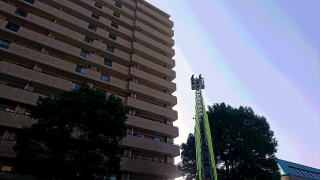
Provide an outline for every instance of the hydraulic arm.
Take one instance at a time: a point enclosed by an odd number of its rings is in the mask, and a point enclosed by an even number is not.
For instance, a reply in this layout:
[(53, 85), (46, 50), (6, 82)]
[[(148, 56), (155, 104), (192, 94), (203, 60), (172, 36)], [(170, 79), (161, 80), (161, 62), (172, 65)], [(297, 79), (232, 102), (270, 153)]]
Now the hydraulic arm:
[(200, 74), (198, 78), (194, 78), (194, 75), (192, 75), (191, 80), (191, 86), (192, 90), (195, 90), (196, 101), (195, 110), (196, 113), (195, 118), (195, 124), (196, 152), (197, 162), (198, 180), (217, 180), (217, 174), (214, 156), (214, 153), (212, 145), (212, 141), (209, 122), (202, 96), (201, 90), (205, 88), (204, 84), (204, 80)]

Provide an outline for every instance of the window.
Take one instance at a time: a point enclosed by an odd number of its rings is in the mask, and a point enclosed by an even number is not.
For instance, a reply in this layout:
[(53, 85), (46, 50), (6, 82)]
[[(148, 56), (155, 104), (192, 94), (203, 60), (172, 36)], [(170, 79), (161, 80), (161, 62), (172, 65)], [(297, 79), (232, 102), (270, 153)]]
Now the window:
[(112, 65), (112, 61), (109, 59), (105, 58), (104, 61), (104, 65), (109, 66), (111, 67)]
[(115, 11), (113, 12), (113, 16), (120, 18), (120, 13)]
[(96, 31), (97, 29), (97, 27), (93, 25), (89, 24), (88, 29), (93, 30), (91, 31)]
[(17, 8), (15, 12), (15, 14), (22, 16), (22, 17), (26, 17), (27, 16), (27, 12), (19, 8)]
[(86, 72), (86, 68), (84, 66), (78, 65), (77, 64), (75, 71), (80, 73), (85, 74)]
[(87, 36), (86, 36), (84, 40), (84, 41), (88, 43), (93, 44), (93, 41), (95, 41), (91, 38)]
[(111, 22), (111, 26), (117, 29), (118, 29), (118, 24), (114, 22)]
[(12, 172), (14, 168), (12, 167), (14, 166), (10, 165), (9, 165), (4, 164), (0, 165), (0, 172)]
[(81, 50), (80, 56), (87, 58), (91, 57), (90, 56), (90, 53), (87, 51)]
[(25, 1), (32, 4), (36, 1), (34, 0), (23, 0)]
[(110, 39), (116, 40), (117, 36), (113, 34), (110, 33), (109, 36)]
[(117, 180), (117, 177), (116, 176), (112, 176), (108, 179), (111, 180)]
[(108, 45), (107, 47), (107, 51), (114, 53), (115, 48), (111, 46)]
[(0, 47), (8, 49), (11, 43), (11, 42), (6, 40), (0, 39)]
[(4, 106), (0, 106), (0, 112), (5, 111), (6, 111), (6, 108)]
[(8, 141), (12, 141), (16, 140), (16, 134), (13, 132), (11, 132), (7, 130), (0, 130), (0, 139), (3, 140)]
[(92, 14), (92, 16), (90, 17), (92, 17), (99, 20), (100, 17), (98, 15)]
[(18, 32), (20, 27), (19, 25), (12, 23), (6, 23), (8, 24), (4, 27), (11, 30), (15, 32)]
[(144, 136), (145, 135), (141, 134), (135, 132), (134, 131), (133, 136), (144, 138)]
[(110, 78), (108, 75), (102, 74), (101, 75), (100, 80), (104, 81), (109, 82)]
[(98, 3), (95, 3), (95, 6), (100, 9), (102, 9), (102, 5)]
[(115, 6), (119, 8), (122, 8), (122, 4), (116, 1), (115, 2)]
[(80, 85), (79, 83), (73, 82), (72, 82), (71, 86), (71, 90), (74, 90), (79, 89)]
[(153, 138), (155, 140), (153, 141), (160, 142), (161, 142), (161, 139), (159, 138), (155, 138), (157, 137)]

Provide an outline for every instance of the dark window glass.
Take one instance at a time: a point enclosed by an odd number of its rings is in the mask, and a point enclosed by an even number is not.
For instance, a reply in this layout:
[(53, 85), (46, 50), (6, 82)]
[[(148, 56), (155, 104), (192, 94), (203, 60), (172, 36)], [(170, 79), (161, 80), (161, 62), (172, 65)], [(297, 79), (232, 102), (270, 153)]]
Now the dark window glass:
[(87, 35), (84, 40), (86, 42), (92, 44), (94, 40), (93, 39), (88, 37)]
[(85, 74), (86, 72), (86, 68), (84, 66), (78, 65), (77, 64), (75, 71), (80, 73)]
[(114, 53), (115, 48), (111, 46), (108, 45), (107, 47), (107, 51)]
[(97, 27), (93, 25), (89, 24), (88, 29), (93, 30), (91, 31), (96, 31), (97, 29)]
[(6, 111), (6, 108), (4, 106), (0, 106), (0, 111)]
[(18, 32), (20, 27), (19, 25), (12, 23), (6, 23), (8, 24), (4, 27), (11, 30), (15, 32)]
[(99, 20), (100, 17), (98, 15), (92, 14), (92, 17)]
[(113, 34), (110, 33), (109, 36), (110, 39), (116, 40), (117, 36)]
[(100, 80), (104, 81), (109, 82), (110, 79), (108, 75), (102, 74), (101, 75)]
[(122, 4), (118, 2), (115, 2), (115, 6), (119, 8), (122, 8)]
[(110, 59), (106, 59), (105, 57), (104, 61), (104, 65), (109, 66), (111, 67), (112, 65), (112, 61)]
[(87, 51), (81, 50), (80, 56), (87, 58), (91, 57), (90, 56), (90, 53)]
[(0, 139), (6, 141), (12, 141), (16, 140), (16, 134), (14, 132), (6, 130), (1, 129), (0, 132)]
[(25, 1), (32, 4), (36, 1), (34, 0), (23, 0)]
[(113, 12), (113, 16), (120, 18), (120, 13), (115, 11)]
[(111, 26), (118, 29), (118, 24), (114, 22), (111, 22)]
[(17, 14), (23, 17), (26, 17), (28, 12), (25, 11), (19, 8), (17, 8), (15, 12)]
[(71, 88), (73, 90), (79, 89), (80, 85), (79, 83), (73, 82), (72, 81)]
[(102, 5), (98, 3), (95, 3), (95, 6), (100, 9), (102, 9)]
[(117, 177), (115, 176), (111, 176), (109, 180), (117, 180)]
[(8, 49), (11, 43), (11, 42), (6, 40), (0, 39), (0, 47)]
[(134, 131), (133, 136), (144, 138), (144, 136), (145, 135), (141, 134), (135, 132)]

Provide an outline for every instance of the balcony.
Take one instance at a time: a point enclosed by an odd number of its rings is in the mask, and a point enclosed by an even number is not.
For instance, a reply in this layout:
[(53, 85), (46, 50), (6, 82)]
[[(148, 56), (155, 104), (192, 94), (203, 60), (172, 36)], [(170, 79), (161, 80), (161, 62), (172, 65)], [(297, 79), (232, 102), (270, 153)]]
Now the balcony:
[[(19, 31), (15, 33), (11, 31), (6, 29), (2, 26), (1, 29), (6, 32), (12, 34), (16, 36), (20, 36), (17, 38), (26, 40), (25, 39), (38, 44), (38, 46), (50, 48), (55, 49), (63, 53), (71, 55), (76, 57), (81, 58), (80, 55), (81, 49), (75, 47), (57, 40), (51, 38), (30, 30), (23, 27), (20, 27)], [(92, 54), (89, 59), (92, 60), (103, 60), (102, 57)]]
[(142, 85), (138, 84), (134, 82), (130, 81), (129, 84), (129, 90), (130, 90), (137, 93), (138, 94), (146, 97), (150, 99), (151, 100), (160, 101), (161, 103), (165, 103), (169, 105), (173, 106), (177, 104), (177, 99), (175, 96), (165, 93), (152, 89)]
[(21, 89), (15, 88), (0, 84), (0, 98), (6, 99), (18, 102), (25, 104), (32, 105), (36, 105), (37, 99), (38, 101), (39, 94), (31, 92)]
[[(77, 13), (80, 14), (82, 20), (86, 20), (86, 22), (98, 21), (100, 25), (106, 26), (105, 25), (103, 22), (107, 20), (106, 19), (100, 16), (101, 20), (95, 20), (91, 18), (91, 16), (92, 12), (80, 6), (69, 1), (64, 1), (58, 0), (60, 1), (55, 0), (51, 0), (54, 1), (56, 3), (68, 8), (72, 9), (72, 12), (69, 13), (73, 14)], [(126, 48), (131, 48), (131, 44), (130, 42), (125, 40), (118, 36), (117, 41), (110, 40), (112, 41), (115, 43), (120, 45)], [(110, 33), (105, 30), (100, 28), (98, 28), (96, 32), (100, 37), (100, 38), (104, 38), (108, 37), (109, 34)], [(82, 25), (82, 28), (86, 29), (88, 26), (83, 27)], [(109, 40), (111, 39), (107, 39)]]
[(48, 86), (57, 89), (61, 90), (66, 91), (70, 90), (71, 84), (71, 82), (63, 79), (59, 78), (30, 69), (24, 68), (24, 67), (2, 61), (0, 63), (0, 73), (3, 74), (27, 81)]
[[(126, 40), (125, 40), (122, 38), (118, 36), (116, 38), (116, 40), (115, 40), (108, 38), (108, 41), (112, 42), (116, 44), (118, 44), (128, 49), (131, 49), (132, 47), (132, 43)], [(103, 37), (109, 37), (110, 33), (105, 31), (107, 34)]]
[(162, 66), (151, 61), (141, 57), (134, 54), (132, 56), (132, 61), (140, 65), (151, 69), (156, 72), (165, 76), (169, 77), (169, 80), (171, 80), (175, 79), (176, 75), (175, 71), (174, 71), (169, 68), (165, 68), (167, 67)]
[[(86, 13), (83, 15), (85, 15), (89, 18), (88, 19), (90, 23), (93, 19), (90, 16), (92, 11), (93, 12), (98, 12), (101, 14), (106, 14), (104, 10), (109, 8), (103, 7), (100, 9), (95, 7), (95, 2), (93, 1), (74, 1), (75, 4), (79, 4), (78, 8), (79, 7), (84, 7)], [(96, 22), (99, 22), (101, 26), (109, 28), (112, 28), (111, 24), (111, 20), (108, 20), (111, 18), (107, 18), (100, 16), (100, 20), (96, 20)], [(116, 30), (130, 37), (132, 37), (132, 31), (122, 26), (119, 26)], [(69, 14), (66, 15), (70, 16)], [(76, 12), (79, 13), (81, 12)], [(109, 13), (111, 13), (110, 11)], [(130, 22), (129, 24), (131, 24)], [(121, 20), (121, 17), (120, 18)]]
[[(75, 4), (79, 4), (81, 6), (85, 7), (91, 11), (94, 12), (99, 12), (101, 14), (106, 14), (104, 10), (109, 8), (103, 7), (100, 9), (95, 7), (95, 2), (93, 1), (81, 1), (83, 2), (78, 1), (74, 1)], [(111, 25), (111, 20), (108, 20), (111, 18), (106, 18), (101, 16), (99, 22), (103, 24), (99, 24), (101, 25), (108, 28), (114, 28)], [(132, 37), (132, 31), (128, 29), (121, 25), (121, 26), (118, 27), (117, 30), (118, 31), (128, 36), (128, 37)], [(118, 22), (118, 18), (117, 20), (112, 20), (113, 22), (116, 21)], [(109, 13), (114, 14), (110, 12), (110, 8), (109, 10)], [(124, 17), (120, 17), (120, 19), (122, 18)], [(109, 14), (108, 14), (109, 16), (111, 15)], [(131, 24), (130, 22), (129, 24)]]
[(62, 19), (72, 23), (73, 24), (77, 26), (88, 27), (88, 23), (81, 20), (60, 10), (46, 4), (40, 1), (35, 1), (34, 4), (27, 3), (23, 0), (19, 0), (19, 1), (27, 6), (31, 6), (37, 9), (38, 10), (45, 12), (54, 17), (62, 18)]
[(15, 146), (16, 142), (14, 141), (2, 141), (1, 139), (0, 144), (0, 158), (1, 156), (13, 158), (16, 157), (16, 153), (14, 152), (13, 147)]
[(154, 19), (155, 18), (162, 23), (171, 28), (173, 27), (173, 22), (167, 17), (166, 17), (152, 9), (143, 4), (139, 2), (138, 1), (137, 6), (138, 8), (142, 10), (142, 11), (147, 13), (151, 15)]
[[(93, 8), (89, 8), (91, 7), (89, 6), (94, 7), (95, 2), (94, 1), (82, 0), (71, 0), (75, 3), (79, 4), (81, 6), (88, 7), (86, 8), (91, 9)], [(121, 17), (116, 19), (118, 19), (122, 22), (130, 26), (133, 26), (133, 21), (130, 19), (124, 16), (119, 16)], [(105, 14), (106, 14), (111, 17), (114, 17), (113, 14), (114, 11), (109, 8), (106, 8), (104, 5), (101, 10), (98, 11), (100, 11)], [(59, 0), (55, 0), (53, 1), (57, 1)], [(97, 8), (96, 10), (98, 10)]]
[(28, 116), (20, 114), (14, 113), (15, 112), (10, 112), (2, 111), (4, 112), (0, 112), (1, 122), (0, 120), (0, 125), (3, 126), (16, 128), (31, 127), (31, 125), (32, 125), (37, 122), (37, 121), (33, 119)]
[(178, 128), (173, 126), (155, 121), (139, 117), (131, 115), (127, 115), (128, 117), (126, 124), (131, 126), (146, 130), (151, 131), (153, 131), (166, 136), (173, 138), (178, 137), (179, 134), (178, 129)]
[(174, 40), (167, 36), (161, 33), (145, 24), (138, 20), (136, 22), (136, 26), (141, 30), (148, 33), (149, 36), (154, 37), (159, 41), (160, 41), (167, 45), (171, 47), (174, 45)]
[[(1, 48), (0, 52), (2, 51), (3, 56), (9, 56), (10, 58), (14, 58), (20, 61), (32, 62), (43, 65), (58, 72), (62, 73), (61, 75), (72, 77), (79, 79), (84, 79), (96, 81), (103, 85), (108, 86), (112, 88), (121, 89), (125, 91), (127, 90), (127, 82), (111, 77), (109, 82), (105, 82), (100, 80), (100, 73), (94, 70), (88, 69), (86, 74), (76, 73), (75, 70), (76, 64), (71, 63), (37, 51), (12, 43), (8, 49)], [(71, 86), (71, 81), (69, 81), (39, 72), (28, 69), (12, 64), (4, 62), (0, 62), (0, 73), (6, 74), (23, 79), (34, 82), (65, 91), (69, 91)], [(117, 71), (122, 71), (128, 74), (128, 69), (122, 69), (122, 65)], [(118, 68), (116, 63), (113, 63), (112, 69), (114, 70)]]
[(121, 144), (124, 146), (140, 149), (157, 152), (160, 153), (168, 155), (171, 155), (175, 157), (180, 155), (179, 146), (177, 145), (172, 144), (163, 142), (157, 142), (150, 139), (149, 139), (128, 135), (122, 140)]
[(34, 177), (29, 175), (20, 175), (11, 173), (7, 173), (1, 172), (0, 175), (0, 179), (7, 180), (34, 180)]
[(151, 59), (155, 62), (159, 62), (158, 63), (164, 64), (171, 68), (175, 66), (175, 61), (172, 59), (168, 57), (150, 49), (142, 45), (135, 42), (133, 44), (133, 48), (141, 53), (145, 54), (150, 57), (150, 61)]
[(181, 173), (178, 169), (178, 167), (172, 164), (168, 164), (164, 163), (149, 161), (148, 160), (136, 159), (126, 157), (122, 157), (121, 160), (121, 170), (130, 172), (146, 174), (150, 174), (158, 176), (163, 176), (168, 177), (173, 179), (178, 177), (181, 176)]
[(146, 22), (153, 27), (153, 28), (162, 33), (168, 37), (171, 38), (174, 34), (173, 30), (166, 26), (160, 23), (144, 14), (138, 11), (136, 12), (137, 18), (138, 18)]
[(99, 81), (107, 85), (108, 86), (109, 84), (109, 88), (111, 85), (111, 89), (113, 87), (117, 89), (122, 91), (126, 91), (128, 87), (128, 83), (125, 81), (112, 77), (111, 76), (109, 82), (105, 82), (101, 80)]
[(131, 38), (133, 36), (133, 32), (130, 30), (120, 25), (117, 26), (119, 27), (115, 29), (115, 28), (111, 26), (111, 22), (114, 22), (108, 19), (104, 19), (102, 22), (110, 28), (111, 28), (118, 31), (123, 34), (124, 34), (129, 37)]
[(135, 68), (130, 68), (130, 74), (135, 77), (138, 78), (141, 82), (145, 82), (161, 88), (163, 88), (169, 91), (170, 92), (174, 92), (176, 89), (176, 84), (172, 82), (158, 77), (150, 74), (150, 73), (145, 72)]
[[(92, 37), (98, 36), (106, 41), (109, 41), (126, 48), (131, 48), (131, 43), (121, 38), (117, 38), (117, 42), (106, 38), (109, 33), (102, 29), (98, 28), (96, 32), (90, 31), (87, 28), (89, 23), (72, 16), (64, 12), (47, 5), (41, 2), (35, 1), (34, 7), (39, 10), (44, 11), (54, 17), (61, 19), (61, 21), (59, 21), (63, 26), (57, 24), (37, 16), (30, 13), (28, 15), (25, 19), (32, 23), (36, 25), (57, 33), (62, 36), (66, 36), (76, 41), (82, 46), (86, 46), (86, 49), (91, 50), (100, 50), (106, 54), (110, 55), (110, 53), (105, 52), (106, 45), (96, 41), (90, 45), (83, 41), (84, 37), (85, 36), (81, 34), (93, 34)], [(128, 62), (130, 61), (130, 55), (117, 49), (117, 52), (111, 55), (117, 56), (119, 58)], [(9, 4), (5, 6), (10, 6)], [(74, 31), (69, 29), (74, 29)], [(101, 24), (105, 25), (104, 23)], [(90, 18), (92, 17), (87, 17)]]
[(103, 2), (107, 5), (114, 10), (116, 10), (122, 13), (124, 13), (131, 17), (134, 17), (135, 16), (135, 12), (132, 10), (124, 6), (123, 6), (120, 8), (116, 7), (115, 5), (115, 1), (113, 0), (102, 0), (102, 2)]
[(127, 99), (127, 106), (150, 113), (156, 116), (160, 117), (165, 118), (171, 121), (175, 121), (178, 117), (177, 111), (170, 109), (166, 108), (156, 105), (140, 100), (129, 97)]
[(144, 42), (149, 44), (155, 48), (159, 51), (160, 51), (170, 57), (173, 57), (175, 53), (173, 49), (172, 48), (161, 43), (145, 35), (144, 34), (137, 31), (135, 31), (134, 34), (135, 38), (136, 38)]
[[(128, 6), (132, 6), (130, 7), (134, 8), (136, 4), (134, 1), (122, 0), (118, 0), (120, 1)], [(109, 1), (110, 1), (111, 0), (109, 0)]]

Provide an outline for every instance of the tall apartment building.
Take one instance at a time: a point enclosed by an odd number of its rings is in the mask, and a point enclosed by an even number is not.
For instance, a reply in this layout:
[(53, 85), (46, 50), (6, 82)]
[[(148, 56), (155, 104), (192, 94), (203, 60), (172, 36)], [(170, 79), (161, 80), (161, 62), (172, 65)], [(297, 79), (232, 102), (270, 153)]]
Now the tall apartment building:
[(176, 90), (176, 86), (172, 81), (176, 76), (172, 68), (175, 66), (173, 45), (173, 22), (169, 19), (169, 15), (146, 2), (142, 0), (0, 0), (0, 7), (0, 139), (0, 171), (7, 174), (14, 170), (14, 164), (12, 160), (16, 155), (11, 148), (15, 142), (15, 132), (24, 126), (29, 126), (35, 121), (30, 118), (30, 107), (34, 106), (39, 96), (53, 96), (63, 92), (78, 88), (79, 84), (84, 83), (94, 88), (104, 90), (121, 98), (129, 110), (127, 123), (128, 127), (128, 136), (120, 143), (127, 148), (122, 158), (121, 165), (122, 172), (121, 179), (149, 179), (172, 179), (179, 176), (178, 170), (174, 163), (174, 157), (179, 156), (179, 147), (173, 144), (173, 139), (178, 136), (178, 128), (173, 126), (173, 121), (177, 120), (177, 112), (171, 108), (177, 103), (177, 98), (171, 94)]

